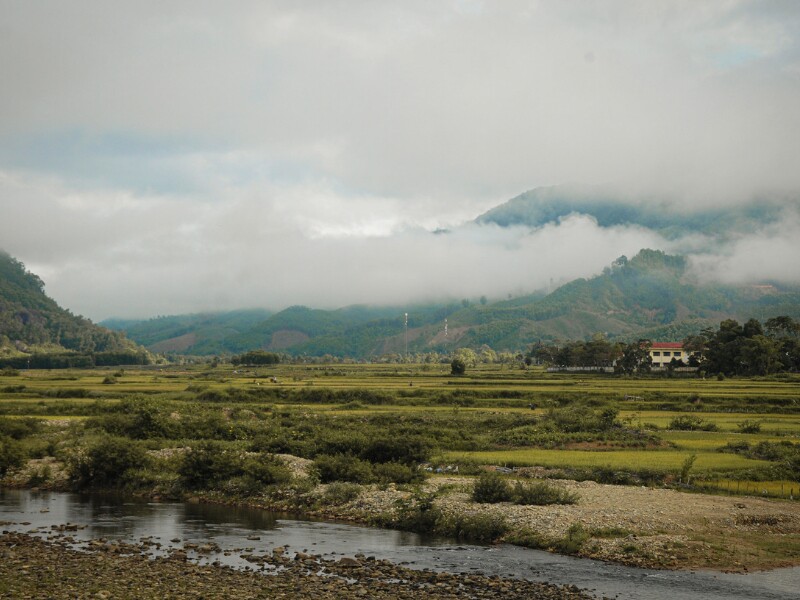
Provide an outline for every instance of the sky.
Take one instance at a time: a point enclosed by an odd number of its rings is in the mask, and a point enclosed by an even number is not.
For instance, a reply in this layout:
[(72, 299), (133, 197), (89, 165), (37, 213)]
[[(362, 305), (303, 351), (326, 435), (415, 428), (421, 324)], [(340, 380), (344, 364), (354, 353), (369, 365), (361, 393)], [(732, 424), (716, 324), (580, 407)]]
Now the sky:
[(548, 288), (573, 278), (591, 276), (622, 254), (631, 256), (644, 247), (690, 253), (696, 272), (728, 282), (800, 281), (800, 217), (790, 203), (781, 222), (721, 240), (669, 239), (635, 224), (601, 228), (590, 216), (575, 214), (534, 229), (473, 224), (474, 217), (527, 190), (547, 185), (611, 185), (627, 200), (655, 197), (678, 212), (800, 196), (800, 3), (792, 1), (446, 1), (128, 2), (0, 1), (0, 246), (44, 279), (48, 294), (68, 309), (96, 320), (254, 307), (279, 309), (298, 303), (328, 309), (354, 303), (392, 304), (485, 296), (495, 299)]

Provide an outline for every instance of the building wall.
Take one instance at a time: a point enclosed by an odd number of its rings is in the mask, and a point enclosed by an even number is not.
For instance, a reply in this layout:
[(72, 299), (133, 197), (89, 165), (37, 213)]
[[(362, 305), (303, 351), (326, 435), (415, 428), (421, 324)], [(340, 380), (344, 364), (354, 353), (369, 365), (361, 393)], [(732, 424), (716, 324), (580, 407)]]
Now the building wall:
[(654, 367), (660, 367), (668, 365), (673, 358), (688, 363), (689, 353), (684, 351), (682, 348), (650, 348), (649, 353)]

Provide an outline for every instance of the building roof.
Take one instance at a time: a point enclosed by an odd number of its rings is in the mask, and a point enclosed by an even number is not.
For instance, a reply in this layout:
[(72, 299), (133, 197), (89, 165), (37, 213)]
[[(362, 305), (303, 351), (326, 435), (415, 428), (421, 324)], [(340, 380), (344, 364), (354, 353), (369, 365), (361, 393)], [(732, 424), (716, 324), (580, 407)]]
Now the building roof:
[(683, 344), (680, 342), (653, 342), (650, 348), (654, 350), (663, 349), (674, 349), (678, 350), (683, 348)]

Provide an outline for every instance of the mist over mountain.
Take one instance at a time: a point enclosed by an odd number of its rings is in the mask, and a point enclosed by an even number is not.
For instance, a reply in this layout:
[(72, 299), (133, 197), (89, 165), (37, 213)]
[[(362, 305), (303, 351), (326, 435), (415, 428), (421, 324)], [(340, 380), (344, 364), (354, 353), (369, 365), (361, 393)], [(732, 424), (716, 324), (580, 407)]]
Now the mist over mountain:
[[(485, 345), (499, 351), (521, 351), (537, 340), (582, 339), (600, 332), (612, 338), (629, 339), (648, 337), (658, 341), (675, 341), (727, 319), (767, 318), (780, 315), (800, 316), (800, 288), (778, 284), (726, 285), (700, 280), (692, 274), (687, 257), (644, 249), (632, 258), (621, 256), (596, 277), (571, 281), (549, 294), (533, 294), (495, 302), (465, 299), (460, 302), (392, 307), (353, 306), (331, 311), (295, 306), (279, 312), (250, 327), (212, 340), (202, 335), (209, 323), (230, 321), (235, 313), (202, 316), (203, 327), (175, 331), (169, 325), (187, 317), (168, 317), (121, 326), (130, 337), (154, 350), (184, 344), (175, 350), (192, 354), (230, 353), (259, 348), (297, 355), (369, 358), (408, 352), (449, 352), (458, 347), (480, 348)], [(187, 339), (197, 339), (197, 343), (187, 344)], [(408, 312), (408, 331), (404, 315)]]
[(771, 197), (757, 198), (730, 206), (705, 206), (702, 202), (694, 204), (688, 199), (661, 198), (646, 196), (630, 196), (604, 186), (551, 186), (529, 190), (486, 212), (475, 219), (477, 224), (495, 224), (502, 227), (523, 226), (534, 228), (556, 223), (561, 219), (575, 213), (590, 216), (602, 227), (637, 226), (653, 230), (668, 239), (675, 239), (693, 234), (726, 239), (736, 235), (751, 234), (781, 221), (787, 214), (800, 212), (800, 198)]

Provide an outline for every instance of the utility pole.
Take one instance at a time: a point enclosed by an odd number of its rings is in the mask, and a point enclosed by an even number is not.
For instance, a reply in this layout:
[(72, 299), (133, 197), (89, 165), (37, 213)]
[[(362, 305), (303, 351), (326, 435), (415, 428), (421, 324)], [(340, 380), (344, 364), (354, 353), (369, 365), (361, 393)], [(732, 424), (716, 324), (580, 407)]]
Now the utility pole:
[(406, 362), (408, 359), (408, 315), (407, 311), (404, 315), (404, 328), (405, 350), (405, 356)]

